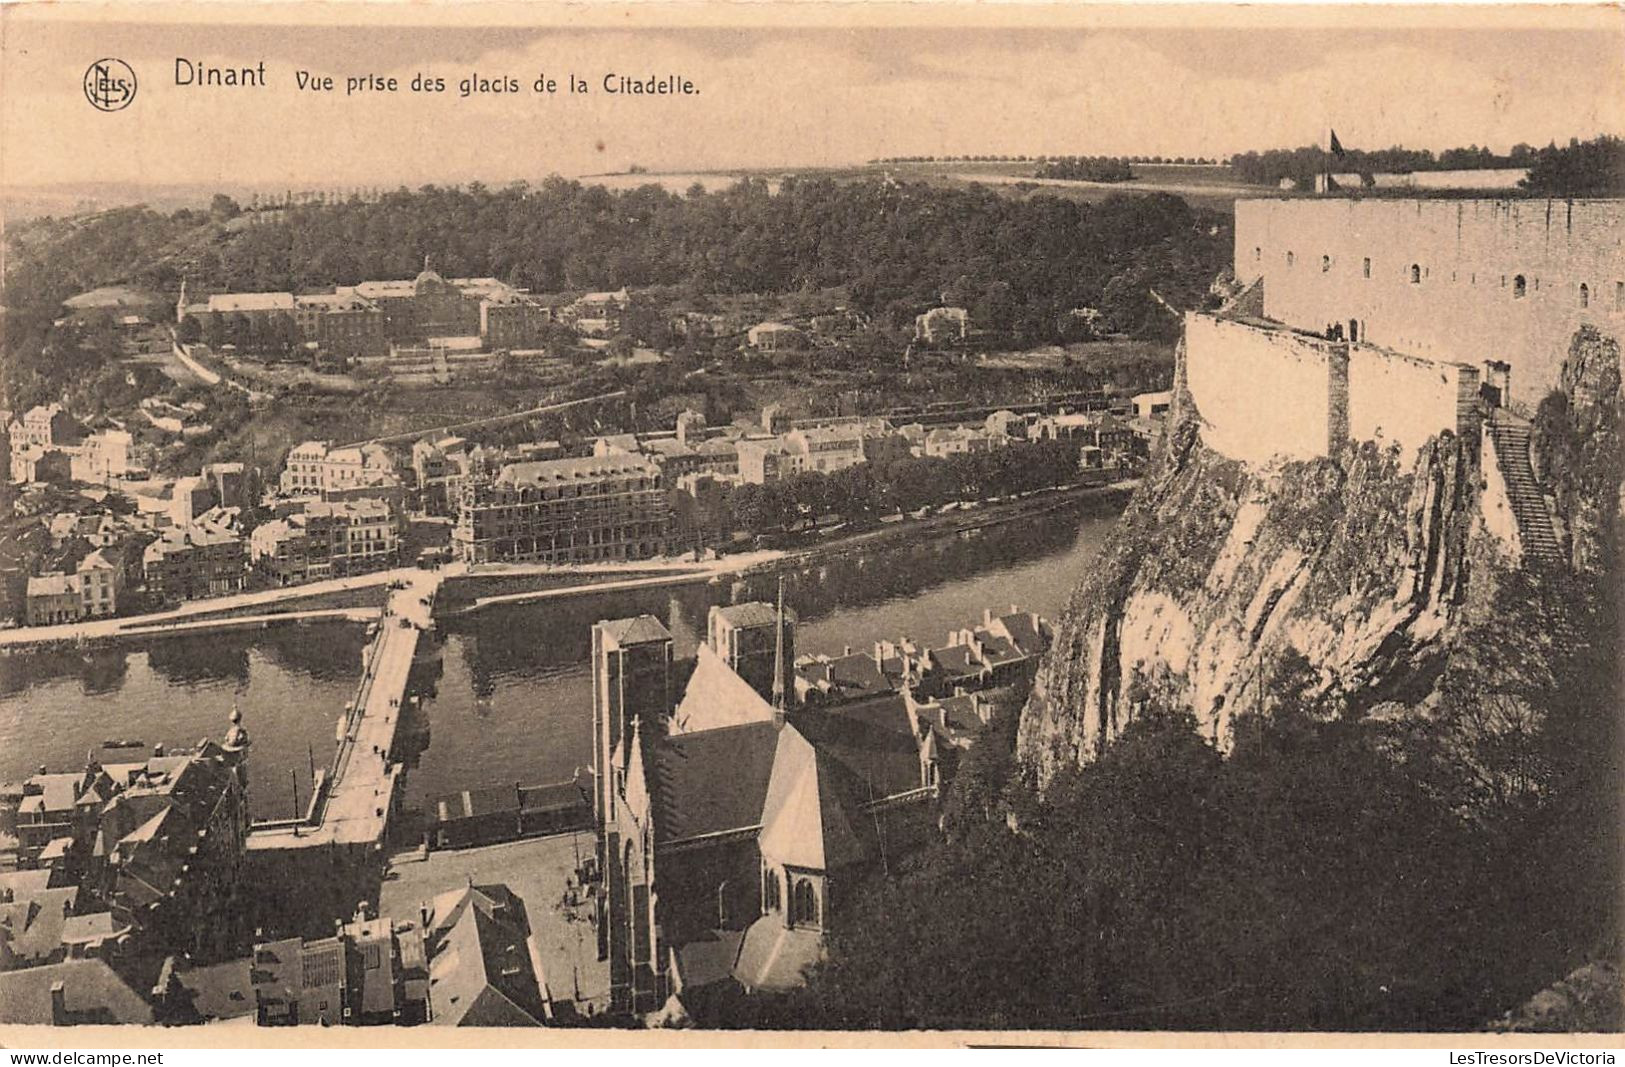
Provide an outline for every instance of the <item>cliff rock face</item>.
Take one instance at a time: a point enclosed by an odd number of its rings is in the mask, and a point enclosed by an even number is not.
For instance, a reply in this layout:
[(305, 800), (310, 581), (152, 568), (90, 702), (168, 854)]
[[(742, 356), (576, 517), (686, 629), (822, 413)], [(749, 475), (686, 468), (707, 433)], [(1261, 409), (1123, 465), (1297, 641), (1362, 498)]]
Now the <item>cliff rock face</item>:
[(1194, 421), (1174, 426), (1161, 465), (1137, 495), (1094, 575), (1076, 589), (1022, 718), (1017, 753), (1043, 784), (1064, 766), (1086, 762), (1148, 704), (1190, 708), (1207, 734), (1225, 747), (1236, 713), (1270, 711), (1282, 670), (1307, 663), (1312, 692), (1337, 692), (1351, 707), (1420, 697), (1438, 674), (1451, 625), (1464, 599), (1469, 540), (1477, 513), (1476, 444), (1445, 434), (1426, 443), (1412, 470), (1401, 470), (1397, 455), (1361, 445), (1331, 458), (1251, 469), (1202, 447)]
[[(1207, 735), (1225, 750), (1237, 714), (1269, 714), (1284, 696), (1331, 697), (1317, 704), (1352, 714), (1431, 710), (1445, 663), (1461, 644), (1478, 645), (1502, 611), (1495, 598), (1521, 566), (1483, 519), (1480, 442), (1444, 433), (1427, 441), (1411, 465), (1371, 444), (1350, 445), (1331, 458), (1255, 467), (1229, 460), (1201, 444), (1198, 419), (1183, 403), (1155, 471), (1141, 487), (1092, 576), (1075, 589), (1018, 728), (1017, 755), (1042, 787), (1061, 769), (1087, 762), (1148, 706), (1190, 709)], [(1563, 365), (1561, 388), (1541, 403), (1532, 435), (1536, 472), (1566, 542), (1563, 569), (1578, 581), (1602, 574), (1619, 549), (1625, 522), (1625, 458), (1620, 457), (1622, 397), (1619, 342), (1587, 326), (1576, 333)], [(1522, 640), (1536, 646), (1551, 636), (1537, 633)]]

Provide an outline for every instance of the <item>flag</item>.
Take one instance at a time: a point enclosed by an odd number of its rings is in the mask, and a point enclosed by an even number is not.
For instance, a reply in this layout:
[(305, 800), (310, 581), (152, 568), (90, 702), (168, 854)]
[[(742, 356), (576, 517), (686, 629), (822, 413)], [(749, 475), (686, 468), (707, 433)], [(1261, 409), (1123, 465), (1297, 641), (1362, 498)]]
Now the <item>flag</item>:
[(1343, 147), (1339, 141), (1334, 129), (1330, 131), (1330, 152), (1335, 156), (1341, 159), (1345, 154)]

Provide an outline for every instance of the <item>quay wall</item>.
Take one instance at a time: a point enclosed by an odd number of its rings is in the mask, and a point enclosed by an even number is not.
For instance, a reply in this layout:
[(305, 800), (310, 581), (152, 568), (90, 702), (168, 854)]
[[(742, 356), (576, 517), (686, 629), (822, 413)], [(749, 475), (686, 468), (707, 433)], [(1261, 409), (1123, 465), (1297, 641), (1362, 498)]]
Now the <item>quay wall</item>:
[(1615, 337), (1625, 330), (1625, 200), (1389, 199), (1261, 199), (1236, 202), (1234, 265), (1238, 280), (1245, 284), (1263, 277), (1265, 316), (1293, 327), (1320, 332), (1333, 322), (1357, 329), (1357, 340), (1435, 360), (1479, 366), (1490, 360), (1510, 364), (1510, 404), (1527, 412), (1557, 384), (1572, 334), (1584, 323)]

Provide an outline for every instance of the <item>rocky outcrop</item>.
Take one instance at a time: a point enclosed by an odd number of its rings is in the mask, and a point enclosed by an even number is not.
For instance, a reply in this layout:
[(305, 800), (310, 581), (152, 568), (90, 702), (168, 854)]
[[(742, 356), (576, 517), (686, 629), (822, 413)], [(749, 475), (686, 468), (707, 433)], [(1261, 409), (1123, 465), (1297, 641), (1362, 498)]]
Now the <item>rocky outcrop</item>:
[(1175, 427), (1161, 469), (1141, 490), (1094, 576), (1076, 590), (1022, 719), (1017, 752), (1043, 783), (1064, 766), (1087, 761), (1148, 705), (1189, 708), (1210, 738), (1226, 747), (1237, 714), (1268, 713), (1282, 694), (1278, 681), (1284, 671), (1308, 669), (1308, 686), (1317, 695), (1333, 693), (1355, 708), (1425, 690), (1437, 674), (1450, 624), (1462, 600), (1476, 506), (1476, 445), (1445, 434), (1426, 443), (1411, 471), (1400, 470), (1397, 452), (1357, 446), (1334, 458), (1250, 468), (1203, 448), (1194, 422)]
[[(1089, 761), (1136, 716), (1152, 706), (1189, 709), (1207, 735), (1225, 749), (1238, 715), (1272, 713), (1284, 700), (1311, 701), (1327, 715), (1428, 709), (1453, 644), (1500, 611), (1494, 594), (1524, 563), (1482, 519), (1481, 443), (1446, 432), (1426, 441), (1411, 464), (1369, 443), (1348, 446), (1329, 458), (1256, 467), (1228, 459), (1202, 445), (1198, 416), (1183, 402), (1155, 472), (1141, 487), (1092, 576), (1075, 590), (1020, 722), (1017, 755), (1042, 786), (1064, 768)], [(1618, 343), (1587, 327), (1576, 334), (1564, 368), (1563, 389), (1543, 403), (1529, 433), (1539, 487), (1524, 488), (1559, 527), (1543, 547), (1544, 563), (1571, 574), (1597, 573), (1619, 548), (1625, 502), (1620, 430), (1620, 353)]]

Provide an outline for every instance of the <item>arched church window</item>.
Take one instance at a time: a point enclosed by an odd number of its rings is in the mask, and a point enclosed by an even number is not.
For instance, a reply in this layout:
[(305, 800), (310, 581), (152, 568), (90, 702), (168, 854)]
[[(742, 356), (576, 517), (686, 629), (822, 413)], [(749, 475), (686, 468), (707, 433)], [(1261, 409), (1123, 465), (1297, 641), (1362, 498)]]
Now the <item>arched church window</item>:
[(1328, 272), (1331, 268), (1331, 257), (1328, 255), (1322, 255), (1321, 268), (1323, 273)]
[(770, 868), (764, 872), (764, 910), (771, 912), (777, 911), (781, 908), (782, 902), (780, 877), (778, 871)]
[(1412, 264), (1410, 267), (1410, 282), (1413, 284), (1420, 284), (1422, 277), (1422, 272), (1419, 264)]
[(1590, 295), (1589, 287), (1587, 283), (1581, 283), (1579, 287), (1579, 305), (1582, 309), (1589, 307)]
[(795, 883), (791, 900), (791, 925), (818, 925), (818, 905), (816, 889), (810, 880), (800, 879)]
[(1363, 260), (1363, 276), (1366, 278), (1371, 278), (1372, 264), (1370, 257), (1365, 257)]
[(1521, 299), (1526, 296), (1527, 288), (1526, 278), (1522, 275), (1516, 275), (1513, 279), (1513, 299)]
[(1292, 267), (1295, 261), (1295, 257), (1293, 252), (1289, 250), (1286, 253), (1286, 263), (1288, 267)]

